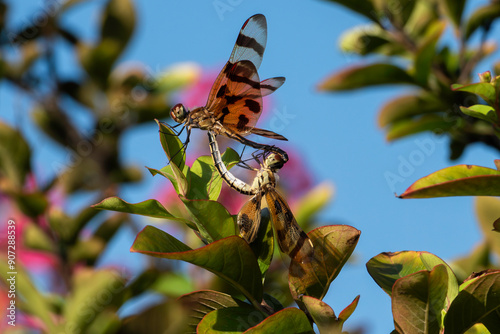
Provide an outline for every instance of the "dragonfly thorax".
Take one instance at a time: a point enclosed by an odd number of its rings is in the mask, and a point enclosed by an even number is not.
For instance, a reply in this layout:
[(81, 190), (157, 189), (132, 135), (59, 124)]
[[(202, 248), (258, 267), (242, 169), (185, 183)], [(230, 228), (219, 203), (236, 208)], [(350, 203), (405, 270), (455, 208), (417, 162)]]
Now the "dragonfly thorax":
[(186, 108), (181, 104), (176, 104), (171, 110), (170, 115), (173, 120), (178, 123), (183, 123), (187, 118), (189, 114), (189, 110)]
[(264, 162), (264, 166), (272, 172), (275, 172), (283, 167), (285, 160), (279, 155), (275, 153), (273, 153), (268, 156)]

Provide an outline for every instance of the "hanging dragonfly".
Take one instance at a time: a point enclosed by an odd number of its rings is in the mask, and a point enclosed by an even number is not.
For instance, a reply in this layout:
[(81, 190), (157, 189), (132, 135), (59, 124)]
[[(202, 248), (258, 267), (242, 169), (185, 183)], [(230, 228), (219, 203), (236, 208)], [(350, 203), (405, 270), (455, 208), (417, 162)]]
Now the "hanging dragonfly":
[(251, 199), (244, 204), (237, 217), (237, 222), (240, 229), (240, 235), (249, 243), (253, 242), (257, 235), (259, 229), (261, 218), (261, 203), (262, 197), (265, 197), (270, 213), (280, 250), (288, 255), (294, 260), (298, 262), (309, 262), (313, 255), (314, 251), (313, 245), (310, 239), (297, 223), (292, 213), (290, 208), (282, 196), (276, 190), (276, 181), (277, 177), (276, 172), (284, 166), (284, 159), (279, 154), (273, 153), (269, 154), (262, 164), (252, 185), (250, 185), (237, 178), (228, 171), (222, 160), (219, 148), (216, 140), (216, 136), (213, 132), (208, 131), (210, 148), (215, 167), (221, 176), (230, 187), (245, 195), (254, 195)]
[(255, 134), (270, 138), (281, 140), (287, 140), (286, 138), (269, 130), (261, 129), (255, 127), (262, 111), (262, 97), (271, 94), (285, 82), (285, 77), (275, 77), (260, 82), (257, 71), (261, 63), (267, 40), (267, 24), (265, 16), (260, 13), (249, 18), (244, 24), (241, 29), (229, 59), (217, 77), (211, 89), (206, 106), (196, 108), (190, 111), (181, 104), (174, 105), (170, 113), (172, 119), (178, 123), (183, 124), (187, 131), (187, 137), (184, 147), (189, 143), (191, 129), (196, 128), (212, 131), (218, 135), (223, 135), (239, 141), (244, 144), (257, 149), (274, 152), (282, 156), (284, 160), (289, 160), (286, 152), (272, 145), (261, 144), (245, 138), (246, 135)]

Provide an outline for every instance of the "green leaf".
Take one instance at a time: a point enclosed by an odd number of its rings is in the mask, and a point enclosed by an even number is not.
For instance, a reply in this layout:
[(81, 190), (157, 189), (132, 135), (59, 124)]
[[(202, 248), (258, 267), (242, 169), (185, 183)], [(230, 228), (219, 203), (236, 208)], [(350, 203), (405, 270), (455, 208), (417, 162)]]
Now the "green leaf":
[(445, 329), (445, 334), (463, 333), (474, 324), (481, 322), (486, 326), (491, 333), (496, 333), (500, 331), (500, 272), (493, 272), (481, 276), (477, 278), (460, 292), (451, 305), (444, 320)]
[[(193, 164), (190, 170), (190, 191), (186, 197), (190, 199), (204, 199), (217, 200), (220, 194), (223, 181), (213, 163), (212, 156), (200, 156)], [(230, 148), (228, 148), (221, 157), (227, 169), (231, 169), (234, 165), (240, 161), (240, 157), (237, 152)]]
[(469, 165), (458, 165), (442, 169), (418, 180), (409, 187), (399, 198), (426, 198), (456, 196), (500, 196), (500, 171), (484, 167)]
[(254, 308), (249, 305), (245, 306), (222, 308), (213, 311), (204, 316), (198, 325), (196, 333), (200, 334), (205, 333), (241, 333), (246, 330), (264, 320), (265, 316)]
[(167, 125), (159, 120), (155, 120), (159, 127), (159, 132), (161, 145), (170, 163), (178, 167), (179, 170), (183, 170), (185, 165), (185, 159), (186, 155), (184, 146), (175, 132)]
[(465, 107), (460, 106), (460, 110), (465, 114), (469, 116), (484, 120), (490, 123), (495, 124), (497, 123), (498, 119), (498, 117), (493, 107), (486, 105), (476, 104), (478, 105), (473, 105), (467, 108)]
[(424, 94), (420, 95), (406, 95), (400, 96), (390, 101), (383, 106), (378, 116), (378, 123), (380, 127), (384, 127), (392, 123), (407, 119), (413, 119), (414, 116), (425, 114), (440, 112), (448, 108), (448, 106), (431, 94)]
[(497, 256), (500, 256), (500, 234), (492, 231), (493, 226), (492, 226), (495, 221), (497, 221), (500, 216), (500, 200), (496, 198), (490, 197), (479, 197), (475, 199), (475, 209), (478, 221), (485, 241), (491, 249), (495, 252)]
[(254, 255), (247, 243), (241, 238), (237, 236), (232, 236), (214, 242), (206, 246), (193, 250), (167, 233), (151, 226), (146, 226), (138, 235), (131, 248), (131, 251), (158, 257), (185, 261), (201, 267), (208, 270), (227, 281), (244, 294), (250, 300), (255, 300), (259, 302), (262, 300), (263, 289), (258, 265)]
[(186, 224), (190, 227), (195, 229), (193, 223), (183, 218), (178, 217), (174, 216), (168, 212), (162, 204), (156, 200), (152, 199), (137, 203), (129, 203), (117, 197), (110, 197), (105, 199), (99, 203), (92, 205), (93, 208), (98, 209), (115, 211), (146, 216), (156, 218), (162, 218), (164, 219), (178, 221)]
[(63, 318), (65, 321), (65, 328), (67, 332), (84, 331), (95, 319), (98, 314), (108, 307), (112, 307), (112, 301), (123, 291), (125, 284), (125, 280), (115, 270), (104, 269), (96, 270), (88, 268), (82, 268), (75, 273), (73, 278), (71, 294), (67, 297), (63, 312)]
[(188, 293), (194, 289), (194, 285), (191, 279), (183, 275), (178, 274), (173, 272), (166, 272), (158, 277), (156, 281), (152, 284), (151, 289), (155, 291), (163, 294), (170, 297), (178, 297), (181, 295)]
[[(177, 299), (184, 308), (188, 318), (186, 322), (187, 326), (185, 332), (195, 332), (198, 325), (203, 318), (205, 316), (211, 312), (216, 310), (228, 308), (235, 308), (239, 307), (244, 308), (249, 306), (249, 305), (227, 294), (221, 292), (210, 290), (202, 290), (194, 292), (182, 296)], [(255, 312), (254, 307), (251, 311)], [(260, 315), (260, 311), (256, 313)]]
[(131, 0), (109, 0), (103, 14), (100, 41), (94, 46), (82, 44), (78, 44), (78, 54), (83, 67), (92, 79), (102, 87), (106, 87), (108, 83), (108, 78), (114, 64), (126, 47), (135, 27), (135, 10)]
[(288, 333), (292, 334), (296, 333), (307, 334), (313, 334), (314, 332), (308, 319), (304, 312), (296, 308), (287, 308), (273, 314), (257, 325), (245, 332), (245, 334), (275, 333)]
[(259, 230), (256, 239), (249, 245), (257, 258), (263, 281), (271, 263), (274, 253), (274, 237), (272, 224), (270, 220), (270, 216), (268, 208), (263, 208), (261, 212), (261, 220)]
[(445, 265), (441, 264), (434, 267), (431, 271), (423, 270), (406, 276), (397, 280), (393, 286), (392, 295), (392, 309), (394, 320), (396, 330), (401, 333), (440, 333), (442, 321), (442, 313), (447, 307), (446, 302), (448, 286), (448, 273)]
[(312, 318), (317, 326), (320, 333), (331, 333), (342, 334), (342, 324), (337, 318), (333, 310), (329, 305), (322, 301), (318, 299), (311, 297), (307, 296), (303, 296), (301, 300), (303, 302)]
[(208, 240), (210, 242), (224, 238), (229, 236), (233, 236), (237, 234), (237, 230), (236, 223), (232, 215), (230, 215), (226, 208), (221, 204), (215, 201), (203, 200), (192, 200), (181, 198), (181, 199), (191, 214), (199, 231), (204, 239)]
[(436, 46), (446, 26), (445, 22), (441, 22), (437, 21), (427, 30), (431, 30), (430, 31), (422, 43), (418, 48), (415, 54), (414, 67), (414, 77), (416, 82), (420, 85), (424, 87), (428, 86), (428, 81), (432, 68), (435, 58)]
[(353, 227), (345, 225), (332, 225), (318, 228), (312, 231), (308, 234), (314, 246), (314, 254), (313, 259), (309, 262), (301, 263), (294, 261), (291, 262), (289, 273), (289, 282), (290, 290), (294, 299), (299, 299), (301, 295), (305, 295), (317, 298), (321, 300), (326, 294), (331, 283), (340, 272), (340, 271), (352, 253), (357, 243), (361, 232)]
[(449, 304), (454, 299), (458, 292), (458, 284), (453, 272), (449, 266), (443, 260), (432, 254), (427, 252), (405, 251), (404, 252), (388, 253), (382, 253), (369, 260), (366, 265), (370, 275), (375, 281), (387, 294), (391, 295), (393, 290), (393, 286), (397, 280), (411, 274), (424, 270), (430, 271), (436, 266), (440, 264), (445, 265), (448, 271), (448, 295), (447, 299)]
[(442, 6), (445, 13), (450, 19), (453, 23), (457, 29), (460, 28), (462, 16), (466, 0), (444, 0), (439, 2)]
[(169, 167), (172, 173), (168, 173), (168, 167), (161, 170), (166, 174), (161, 174), (170, 179), (179, 194), (185, 196), (189, 191), (189, 185), (187, 179), (187, 172), (188, 170), (185, 165), (185, 152), (183, 144), (180, 141), (178, 137), (171, 128), (156, 120), (159, 126), (160, 141), (163, 148), (170, 163)]
[(372, 24), (361, 28), (359, 27), (355, 27), (343, 33), (340, 39), (339, 46), (342, 51), (348, 53), (353, 53), (361, 55), (366, 55), (374, 53), (389, 55), (401, 54), (405, 51), (403, 47), (392, 42), (387, 32), (379, 27), (378, 25)]
[(422, 132), (429, 131), (440, 133), (443, 133), (456, 126), (456, 121), (439, 115), (429, 114), (416, 119), (415, 118), (405, 119), (392, 123), (388, 129), (386, 135), (387, 140), (391, 141)]
[(411, 1), (411, 3), (415, 2), (415, 6), (413, 10), (411, 15), (408, 20), (404, 21), (404, 29), (412, 39), (419, 41), (425, 33), (426, 33), (427, 29), (440, 19), (438, 11), (437, 11), (433, 2), (423, 1)]
[[(189, 167), (186, 165), (181, 173), (178, 169), (175, 170), (180, 172), (178, 175), (183, 175), (178, 178), (175, 176), (173, 169), (172, 165), (168, 165), (159, 170), (152, 168), (146, 166), (146, 169), (150, 172), (152, 176), (160, 175), (168, 179), (172, 184), (175, 190), (175, 192), (179, 194), (187, 190), (184, 189), (189, 189), (189, 185), (187, 180), (184, 175), (189, 173)], [(183, 188), (179, 188), (180, 184)], [(180, 181), (181, 183), (177, 182)]]
[(496, 2), (491, 2), (491, 3), (481, 7), (475, 10), (469, 18), (466, 24), (464, 33), (466, 40), (480, 27), (488, 27), (494, 20), (500, 16), (500, 3)]
[(389, 64), (380, 63), (378, 64), (365, 65), (351, 67), (332, 75), (320, 83), (318, 87), (319, 91), (342, 91), (363, 88), (371, 86), (391, 84), (416, 84), (412, 77), (404, 70), (397, 66)]
[(331, 2), (337, 3), (351, 10), (368, 18), (373, 21), (377, 22), (378, 21), (376, 12), (376, 8), (372, 5), (374, 4), (369, 0), (357, 0), (353, 1), (345, 0), (328, 0)]
[(456, 91), (460, 91), (473, 93), (478, 95), (486, 101), (490, 105), (495, 105), (496, 99), (496, 94), (494, 86), (490, 83), (479, 82), (481, 83), (475, 83), (466, 85), (456, 84), (452, 84), (452, 90)]
[(0, 173), (5, 175), (5, 182), (11, 183), (10, 187), (13, 190), (21, 190), (24, 185), (26, 176), (30, 170), (30, 149), (25, 139), (19, 131), (11, 127), (6, 123), (0, 121), (0, 141), (3, 145), (0, 145)]
[[(25, 271), (21, 264), (16, 263), (16, 268), (17, 275), (13, 275), (9, 274), (11, 271), (6, 260), (0, 261), (0, 273), (4, 287), (10, 287), (11, 282), (15, 282), (16, 300), (16, 308), (20, 307), (28, 314), (34, 315), (41, 320), (46, 327), (46, 331), (52, 333), (57, 333), (57, 332), (54, 322), (54, 314), (50, 313), (51, 308), (48, 302), (31, 281), (29, 273)], [(11, 319), (7, 317), (5, 318), (11, 320)]]

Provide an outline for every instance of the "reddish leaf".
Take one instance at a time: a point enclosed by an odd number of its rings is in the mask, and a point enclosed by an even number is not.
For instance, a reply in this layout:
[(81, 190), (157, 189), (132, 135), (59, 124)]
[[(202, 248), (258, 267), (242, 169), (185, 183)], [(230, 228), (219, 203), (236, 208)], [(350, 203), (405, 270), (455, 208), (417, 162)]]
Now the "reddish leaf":
[(404, 193), (399, 196), (401, 198), (425, 198), (455, 196), (500, 196), (500, 171), (484, 167), (469, 165), (458, 165), (451, 167), (445, 168), (420, 179), (411, 185)]
[(308, 234), (314, 246), (314, 257), (310, 262), (302, 263), (292, 262), (290, 266), (289, 279), (289, 284), (293, 299), (299, 299), (300, 295), (305, 295), (317, 298), (321, 300), (325, 295), (331, 283), (339, 273), (342, 268), (352, 253), (358, 241), (361, 232), (353, 227), (345, 225), (332, 225), (318, 228), (312, 231)]
[(260, 302), (262, 299), (263, 290), (260, 271), (254, 255), (248, 244), (241, 238), (237, 236), (228, 237), (214, 242), (206, 246), (193, 250), (178, 240), (167, 233), (152, 226), (146, 226), (138, 235), (131, 248), (131, 252), (136, 252), (162, 258), (172, 259), (185, 261), (201, 267), (208, 270), (229, 282), (250, 300)]

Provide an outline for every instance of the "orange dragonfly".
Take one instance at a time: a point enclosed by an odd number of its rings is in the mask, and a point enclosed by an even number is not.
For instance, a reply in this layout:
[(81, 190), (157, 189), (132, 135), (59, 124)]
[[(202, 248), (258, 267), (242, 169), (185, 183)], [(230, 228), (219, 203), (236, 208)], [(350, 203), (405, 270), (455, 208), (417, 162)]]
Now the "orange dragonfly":
[(269, 154), (262, 164), (252, 185), (250, 185), (237, 178), (228, 171), (222, 160), (219, 148), (216, 140), (216, 136), (212, 131), (208, 131), (209, 143), (214, 164), (220, 175), (230, 187), (245, 195), (254, 195), (251, 199), (244, 204), (237, 217), (237, 222), (240, 229), (240, 235), (249, 243), (253, 242), (257, 235), (259, 229), (261, 218), (261, 205), (262, 197), (265, 197), (270, 213), (279, 247), (281, 251), (289, 256), (293, 260), (302, 263), (310, 262), (314, 253), (314, 248), (312, 242), (308, 236), (301, 228), (296, 221), (292, 213), (290, 208), (282, 196), (276, 191), (276, 178), (275, 173), (282, 168), (285, 163), (281, 155), (274, 153)]
[(246, 139), (246, 135), (255, 134), (270, 138), (281, 140), (288, 140), (284, 137), (269, 130), (256, 128), (255, 126), (262, 112), (262, 97), (271, 94), (285, 82), (285, 77), (275, 77), (260, 82), (257, 71), (261, 63), (267, 40), (267, 24), (265, 16), (260, 13), (251, 17), (243, 24), (229, 59), (217, 77), (211, 89), (206, 106), (196, 108), (190, 111), (181, 104), (174, 105), (170, 113), (172, 119), (187, 128), (187, 137), (184, 147), (188, 144), (192, 127), (212, 131), (218, 135), (223, 135), (239, 141), (244, 144), (257, 149), (274, 152), (282, 156), (284, 160), (288, 161), (288, 155), (282, 150), (272, 145), (262, 144)]

